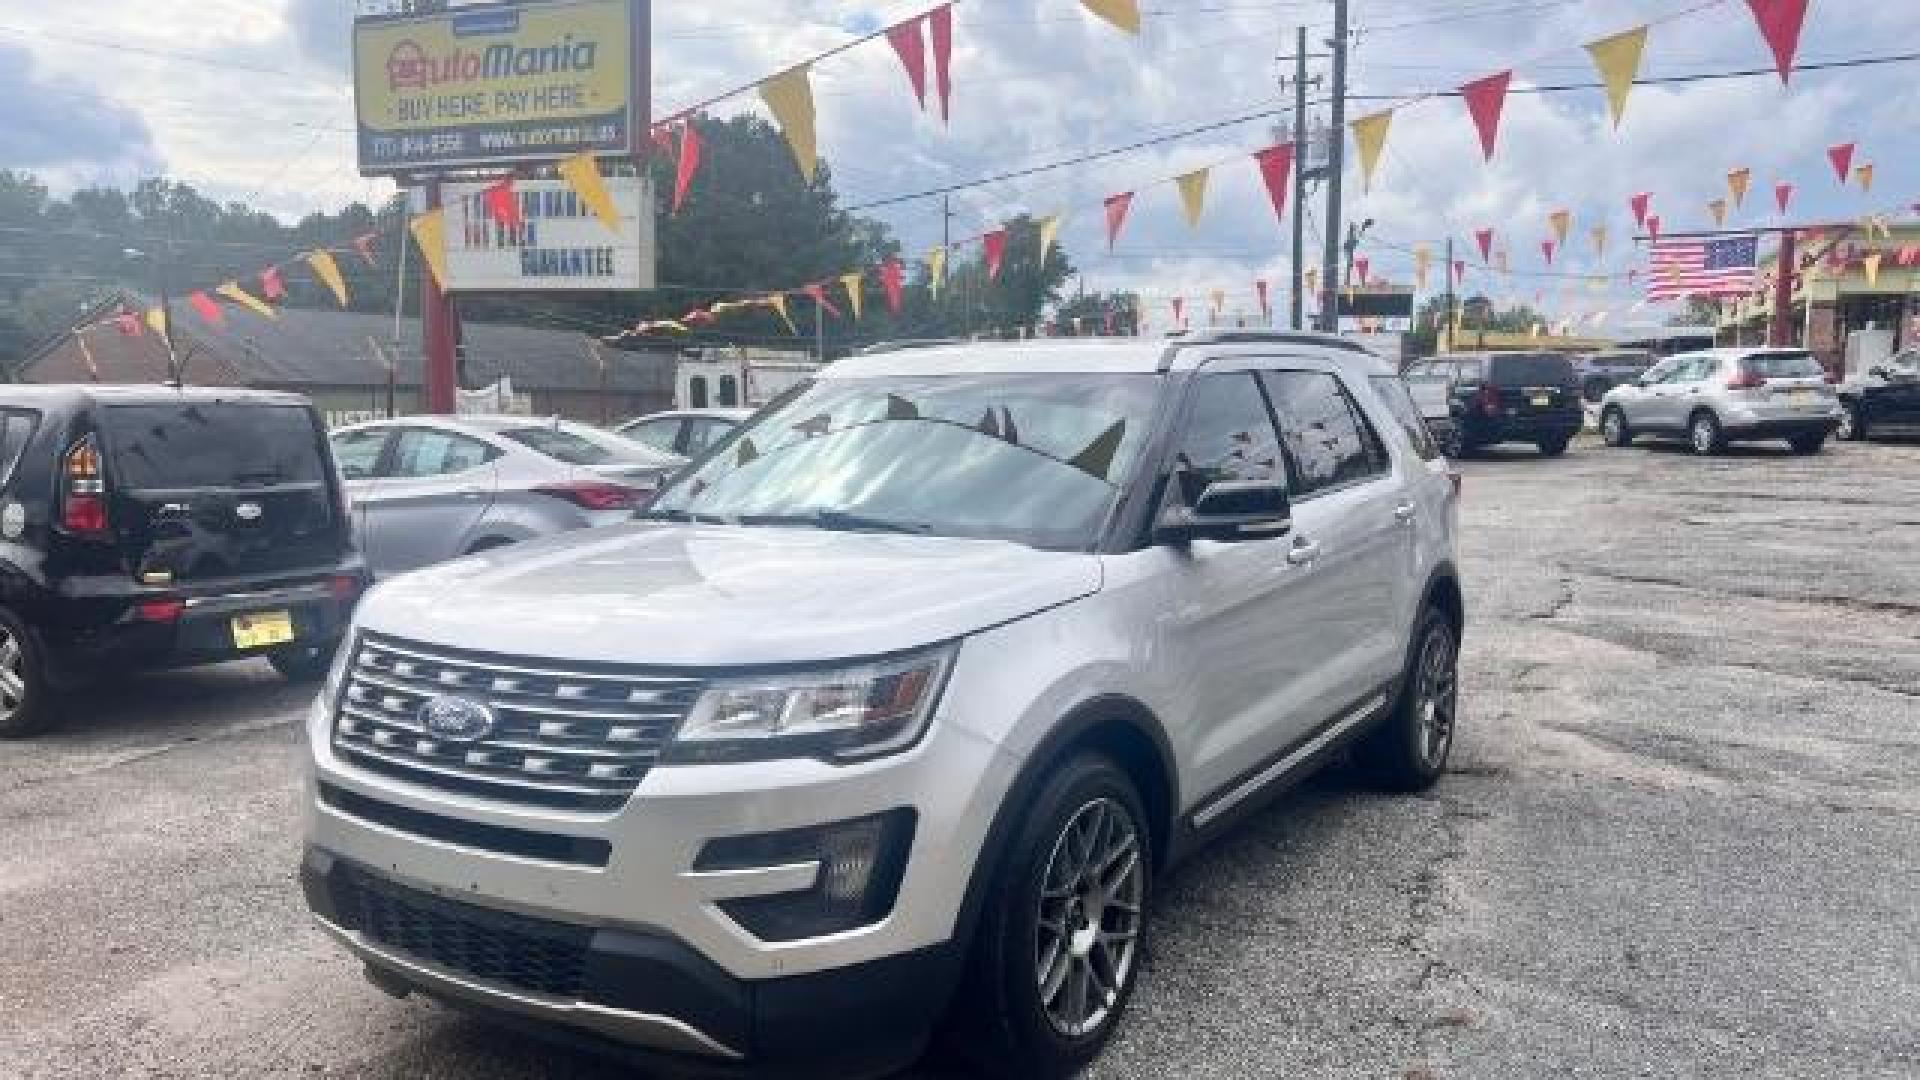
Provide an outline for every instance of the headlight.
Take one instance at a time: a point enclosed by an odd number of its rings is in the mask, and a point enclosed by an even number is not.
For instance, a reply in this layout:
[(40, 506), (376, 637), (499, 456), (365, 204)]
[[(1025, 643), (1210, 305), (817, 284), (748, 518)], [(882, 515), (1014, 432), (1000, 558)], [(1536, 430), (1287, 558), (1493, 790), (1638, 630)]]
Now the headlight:
[(833, 670), (725, 680), (712, 684), (693, 708), (662, 760), (672, 763), (762, 760), (812, 756), (826, 761), (853, 761), (900, 751), (916, 742), (925, 728), (941, 693), (956, 648), (951, 645), (901, 658)]

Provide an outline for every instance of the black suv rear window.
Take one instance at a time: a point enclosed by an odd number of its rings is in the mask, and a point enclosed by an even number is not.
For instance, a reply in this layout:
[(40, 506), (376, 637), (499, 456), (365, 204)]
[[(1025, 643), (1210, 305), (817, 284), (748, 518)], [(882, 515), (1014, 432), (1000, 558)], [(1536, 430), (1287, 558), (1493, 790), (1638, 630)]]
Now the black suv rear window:
[(1810, 352), (1762, 354), (1749, 356), (1742, 360), (1742, 366), (1749, 373), (1765, 378), (1785, 378), (1802, 379), (1823, 377), (1825, 371)]
[(111, 406), (103, 410), (103, 426), (118, 484), (129, 489), (239, 488), (283, 484), (322, 483), (326, 469), (315, 420), (304, 407), (231, 403), (184, 402), (164, 404)]
[(1572, 385), (1575, 381), (1572, 363), (1566, 356), (1552, 354), (1495, 355), (1490, 361), (1491, 369), (1490, 380), (1499, 385), (1524, 386)]

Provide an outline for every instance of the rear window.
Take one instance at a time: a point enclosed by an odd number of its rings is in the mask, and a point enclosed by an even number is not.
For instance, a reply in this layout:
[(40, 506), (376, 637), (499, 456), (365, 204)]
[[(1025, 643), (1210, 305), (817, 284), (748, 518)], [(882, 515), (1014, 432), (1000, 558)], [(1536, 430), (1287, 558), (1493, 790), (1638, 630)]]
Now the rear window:
[(1566, 356), (1547, 354), (1519, 354), (1515, 355), (1498, 355), (1491, 358), (1491, 381), (1501, 385), (1572, 385), (1575, 379), (1571, 361)]
[(1741, 361), (1745, 372), (1765, 378), (1820, 378), (1824, 376), (1824, 370), (1810, 352), (1750, 355)]
[(614, 457), (612, 450), (578, 435), (551, 427), (532, 427), (502, 431), (502, 436), (552, 458), (571, 465), (591, 466), (605, 463)]
[(103, 410), (102, 425), (119, 485), (130, 489), (231, 488), (324, 482), (326, 469), (315, 419), (304, 407), (229, 403), (184, 402), (167, 404), (111, 406)]

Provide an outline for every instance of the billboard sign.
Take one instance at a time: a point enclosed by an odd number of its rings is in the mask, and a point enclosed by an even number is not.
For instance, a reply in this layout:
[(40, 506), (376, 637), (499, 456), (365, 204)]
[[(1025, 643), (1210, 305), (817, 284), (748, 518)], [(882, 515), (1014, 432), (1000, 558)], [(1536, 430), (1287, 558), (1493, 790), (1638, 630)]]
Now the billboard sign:
[(431, 15), (365, 16), (354, 23), (354, 71), (360, 173), (371, 176), (480, 165), (553, 160), (586, 151), (609, 156), (631, 154), (649, 122), (646, 43), (647, 0), (555, 0), (544, 3), (505, 3), (459, 7)]
[(603, 178), (620, 218), (620, 232), (611, 231), (562, 179), (516, 180), (514, 188), (523, 221), (511, 230), (485, 209), (485, 183), (448, 183), (441, 188), (446, 215), (446, 288), (448, 292), (507, 291), (591, 291), (652, 289), (655, 284), (654, 196), (650, 179), (629, 175)]

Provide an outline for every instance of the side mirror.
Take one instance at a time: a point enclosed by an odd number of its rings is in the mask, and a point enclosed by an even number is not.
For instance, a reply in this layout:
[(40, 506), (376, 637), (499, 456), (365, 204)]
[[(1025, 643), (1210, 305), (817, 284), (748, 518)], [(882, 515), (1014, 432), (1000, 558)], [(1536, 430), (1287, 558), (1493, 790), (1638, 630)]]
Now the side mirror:
[(1185, 545), (1199, 538), (1225, 543), (1273, 538), (1285, 535), (1291, 528), (1291, 503), (1285, 487), (1267, 482), (1218, 482), (1208, 485), (1191, 506), (1169, 505), (1153, 535), (1159, 544)]
[(1869, 369), (1869, 375), (1883, 379), (1883, 380), (1892, 381), (1894, 372), (1885, 365), (1875, 365)]

